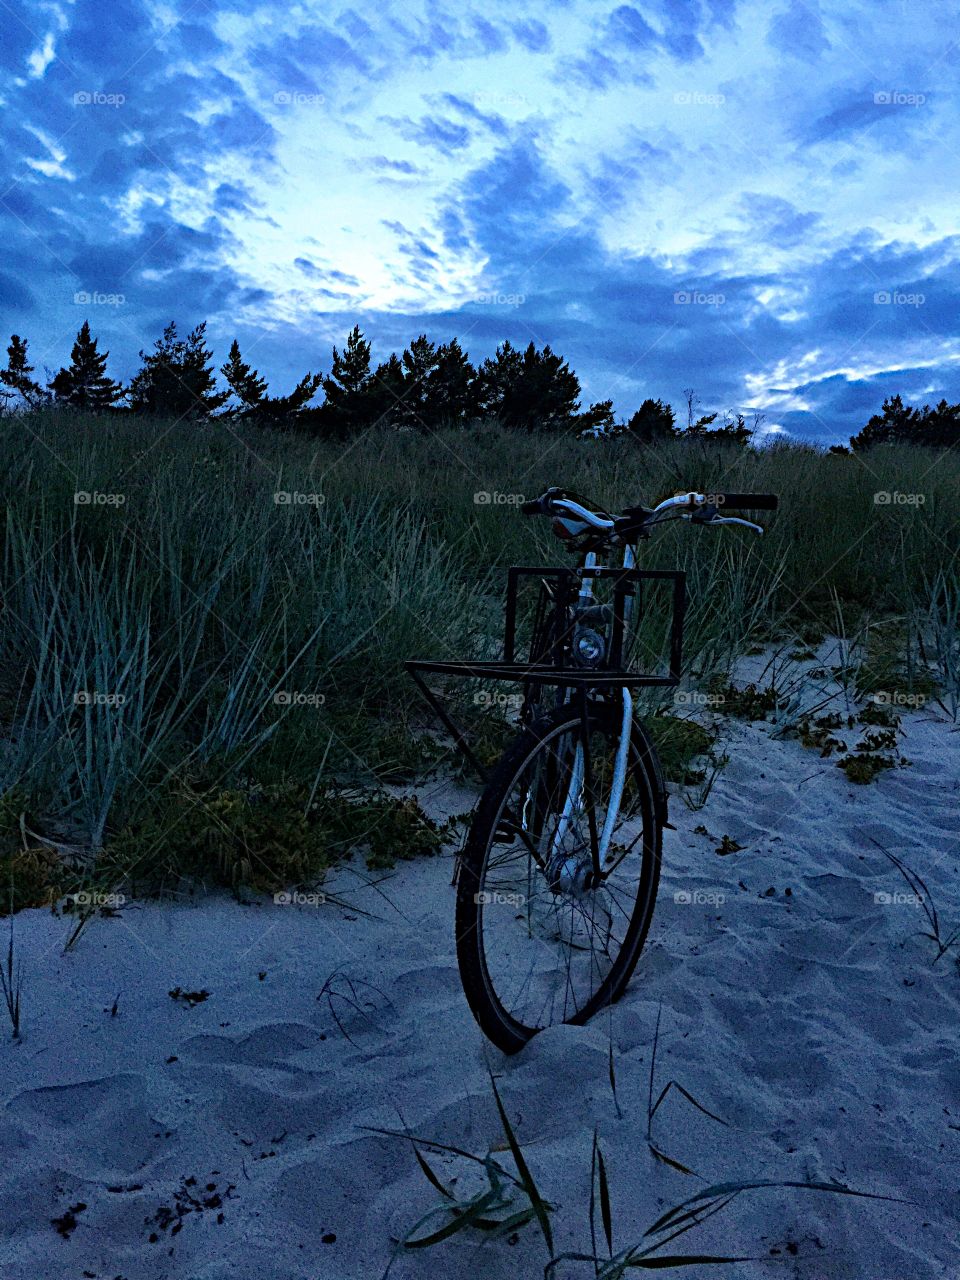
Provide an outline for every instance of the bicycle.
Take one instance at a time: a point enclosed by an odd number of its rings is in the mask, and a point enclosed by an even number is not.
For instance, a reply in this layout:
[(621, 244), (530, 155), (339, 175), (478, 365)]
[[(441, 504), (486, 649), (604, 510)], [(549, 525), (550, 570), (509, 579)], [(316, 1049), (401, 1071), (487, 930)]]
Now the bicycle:
[[(776, 510), (776, 495), (680, 493), (651, 508), (636, 506), (614, 516), (574, 493), (553, 487), (521, 508), (522, 514), (550, 516), (554, 533), (577, 555), (576, 568), (513, 567), (509, 569), (503, 657), (491, 662), (411, 660), (405, 664), (426, 698), (485, 782), (459, 861), (456, 908), (457, 957), (465, 995), (479, 1027), (503, 1052), (515, 1053), (538, 1032), (557, 1023), (580, 1024), (622, 996), (637, 963), (652, 920), (660, 873), (663, 828), (669, 827), (664, 777), (651, 736), (635, 713), (631, 687), (676, 685), (680, 682), (685, 579), (682, 572), (637, 569), (634, 547), (664, 521), (681, 517), (705, 528), (737, 523), (762, 534), (762, 527), (746, 519), (721, 515), (720, 510)], [(485, 770), (459, 726), (422, 677), (431, 674), (522, 682), (519, 733), (492, 769)], [(633, 671), (626, 664), (630, 623), (644, 581), (653, 579), (673, 582), (669, 670), (665, 676)], [(518, 587), (530, 575), (541, 578), (527, 661), (516, 661)], [(606, 579), (613, 589), (611, 602), (598, 604), (594, 586)], [(614, 551), (623, 551), (618, 568), (601, 563)]]

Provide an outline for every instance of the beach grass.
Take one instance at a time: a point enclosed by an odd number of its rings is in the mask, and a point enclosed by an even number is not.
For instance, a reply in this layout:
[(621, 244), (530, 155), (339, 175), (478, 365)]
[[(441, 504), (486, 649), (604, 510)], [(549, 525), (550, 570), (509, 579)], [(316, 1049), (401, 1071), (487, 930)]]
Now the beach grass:
[[(834, 629), (840, 600), (848, 633), (883, 638), (867, 644), (850, 684), (938, 697), (957, 709), (960, 459), (917, 448), (883, 447), (862, 455), (828, 455), (806, 445), (745, 449), (687, 440), (645, 449), (629, 438), (604, 443), (512, 432), (492, 424), (428, 435), (379, 429), (347, 441), (325, 441), (234, 424), (102, 418), (54, 410), (0, 419), (0, 485), (8, 512), (2, 537), (4, 625), (0, 638), (0, 858), (22, 853), (21, 832), (2, 820), (7, 796), (43, 848), (69, 849), (78, 885), (129, 880), (169, 886), (184, 876), (269, 890), (314, 879), (342, 853), (361, 847), (386, 866), (406, 846), (429, 853), (438, 846), (423, 814), (392, 808), (386, 789), (454, 761), (451, 745), (428, 719), (402, 664), (408, 657), (490, 656), (499, 642), (506, 568), (514, 563), (566, 563), (545, 522), (522, 519), (517, 503), (558, 483), (616, 509), (686, 489), (776, 492), (782, 500), (765, 536), (671, 525), (641, 551), (640, 564), (687, 572), (685, 677), (694, 684), (724, 679), (745, 648), (776, 641), (796, 652)], [(450, 693), (492, 760), (510, 731), (509, 713), (476, 702), (473, 688)], [(635, 654), (651, 663), (665, 652), (668, 614), (652, 595), (638, 627)], [(663, 714), (659, 743), (684, 772), (693, 758)], [(643, 709), (671, 712), (662, 696)], [(16, 864), (18, 883), (38, 869)]]

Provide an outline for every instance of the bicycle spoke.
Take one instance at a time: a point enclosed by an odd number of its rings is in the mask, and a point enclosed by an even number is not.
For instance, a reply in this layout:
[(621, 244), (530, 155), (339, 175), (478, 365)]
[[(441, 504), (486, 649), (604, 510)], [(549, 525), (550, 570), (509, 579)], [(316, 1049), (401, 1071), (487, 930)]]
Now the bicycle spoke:
[(478, 930), (488, 980), (499, 1004), (515, 1022), (532, 1030), (579, 1017), (605, 990), (634, 925), (638, 901), (644, 900), (644, 831), (650, 841), (652, 816), (642, 811), (636, 786), (631, 797), (624, 792), (617, 818), (611, 825), (609, 848), (616, 858), (597, 881), (595, 871), (600, 826), (606, 822), (608, 799), (613, 780), (616, 738), (592, 725), (586, 734), (580, 721), (569, 719), (563, 732), (543, 741), (514, 780), (510, 793), (504, 796), (492, 841), (486, 851), (479, 887)]

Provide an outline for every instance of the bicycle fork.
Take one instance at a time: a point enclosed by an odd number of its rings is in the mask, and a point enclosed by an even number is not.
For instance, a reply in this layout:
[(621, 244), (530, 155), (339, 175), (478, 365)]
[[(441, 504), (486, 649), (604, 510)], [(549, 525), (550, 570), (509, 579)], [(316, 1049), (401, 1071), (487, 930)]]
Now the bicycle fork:
[[(596, 828), (595, 799), (589, 750), (586, 699), (584, 694), (581, 708), (583, 733), (581, 741), (577, 743), (564, 805), (551, 844), (548, 860), (549, 880), (557, 891), (580, 895), (602, 882), (605, 864), (609, 859), (609, 849), (625, 789), (633, 721), (633, 698), (626, 685), (621, 689), (622, 703), (621, 726), (602, 832), (598, 834)], [(591, 856), (589, 866), (582, 857), (570, 856), (564, 849), (564, 841), (576, 816), (582, 812), (586, 806), (590, 833)], [(592, 597), (592, 579), (584, 578), (578, 602), (581, 606), (589, 604)], [(624, 556), (624, 569), (631, 569), (635, 563), (632, 548), (627, 547)], [(624, 604), (624, 623), (628, 623), (632, 601), (628, 597)], [(596, 557), (591, 553), (586, 558), (585, 567), (592, 567)]]

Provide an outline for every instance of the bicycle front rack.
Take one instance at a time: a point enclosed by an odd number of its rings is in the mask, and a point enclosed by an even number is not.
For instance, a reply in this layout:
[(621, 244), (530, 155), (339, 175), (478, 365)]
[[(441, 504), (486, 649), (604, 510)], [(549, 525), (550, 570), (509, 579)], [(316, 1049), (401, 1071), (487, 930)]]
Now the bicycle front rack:
[[(423, 678), (424, 674), (521, 682), (576, 692), (583, 706), (588, 691), (607, 692), (626, 687), (673, 687), (679, 684), (682, 662), (682, 638), (685, 604), (685, 574), (681, 571), (594, 567), (586, 568), (513, 566), (508, 570), (503, 658), (494, 660), (450, 660), (410, 659), (404, 664), (423, 696), (481, 778), (486, 781), (488, 771), (477, 758), (463, 732)], [(544, 585), (553, 578), (561, 590), (571, 592), (582, 577), (613, 580), (612, 604), (613, 620), (607, 664), (597, 670), (570, 665), (550, 665), (517, 659), (517, 597), (521, 578), (538, 577)], [(660, 675), (632, 671), (622, 666), (627, 598), (633, 597), (635, 623), (643, 614), (643, 583), (649, 580), (673, 583), (668, 674)]]

